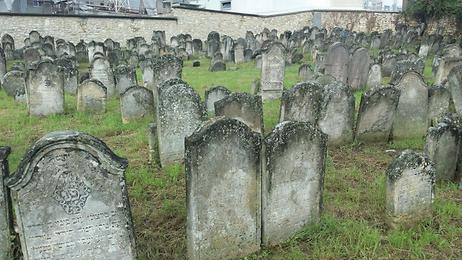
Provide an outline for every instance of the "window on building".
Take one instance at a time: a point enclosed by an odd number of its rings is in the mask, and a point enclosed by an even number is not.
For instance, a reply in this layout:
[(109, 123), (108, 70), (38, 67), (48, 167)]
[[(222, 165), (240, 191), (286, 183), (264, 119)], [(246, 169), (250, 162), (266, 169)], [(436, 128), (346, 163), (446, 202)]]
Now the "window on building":
[(32, 4), (34, 7), (38, 7), (41, 6), (41, 0), (32, 0)]
[(222, 1), (221, 4), (221, 9), (224, 10), (231, 10), (231, 1)]

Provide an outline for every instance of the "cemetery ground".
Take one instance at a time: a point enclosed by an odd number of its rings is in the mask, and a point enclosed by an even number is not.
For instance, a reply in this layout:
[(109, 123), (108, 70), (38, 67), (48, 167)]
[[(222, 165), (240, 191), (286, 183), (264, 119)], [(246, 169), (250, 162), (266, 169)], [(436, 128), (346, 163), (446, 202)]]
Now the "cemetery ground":
[[(323, 213), (319, 223), (310, 225), (287, 242), (275, 247), (265, 248), (248, 259), (364, 258), (386, 258), (393, 259), (408, 258), (457, 259), (462, 257), (462, 193), (456, 184), (446, 183), (438, 184), (432, 218), (426, 219), (413, 228), (390, 229), (385, 222), (385, 172), (393, 157), (406, 148), (422, 151), (424, 144), (424, 139), (386, 144), (366, 144), (356, 143), (333, 149), (329, 148), (324, 184)], [(11, 171), (16, 169), (27, 148), (36, 140), (49, 132), (59, 130), (77, 130), (91, 134), (103, 140), (116, 154), (129, 160), (129, 167), (126, 174), (131, 208), (135, 226), (138, 259), (184, 259), (186, 254), (186, 200), (184, 167), (179, 164), (162, 169), (148, 164), (147, 126), (153, 119), (141, 120), (124, 125), (121, 121), (118, 98), (108, 100), (106, 113), (100, 115), (76, 112), (76, 97), (66, 95), (65, 114), (45, 117), (28, 117), (26, 104), (17, 103), (0, 90), (0, 143), (11, 146), (13, 151), (9, 158)], [(260, 72), (252, 62), (238, 65), (229, 64), (226, 72), (208, 72), (209, 61), (204, 59), (200, 68), (193, 68), (191, 61), (185, 62), (183, 77), (202, 97), (207, 87), (222, 85), (234, 92), (249, 92), (252, 81), (259, 77)], [(269, 133), (279, 120), (279, 100), (264, 103), (264, 115), (265, 133)], [(298, 82), (298, 64), (286, 67), (285, 88), (291, 87)], [(427, 83), (431, 81), (431, 56), (427, 61), (425, 75)], [(357, 91), (355, 95), (357, 109), (363, 91)], [(84, 71), (88, 65), (82, 65), (80, 69)], [(137, 70), (137, 78), (142, 78)]]

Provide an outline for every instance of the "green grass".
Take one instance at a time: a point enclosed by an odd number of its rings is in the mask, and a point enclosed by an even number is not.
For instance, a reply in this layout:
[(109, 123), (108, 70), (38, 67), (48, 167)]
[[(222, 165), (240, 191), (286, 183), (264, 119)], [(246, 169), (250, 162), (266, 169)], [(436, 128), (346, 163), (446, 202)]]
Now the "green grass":
[[(266, 248), (247, 258), (252, 259), (275, 259), (362, 258), (371, 259), (380, 258), (393, 259), (414, 258), (457, 259), (462, 257), (462, 195), (455, 184), (442, 184), (438, 185), (432, 218), (425, 220), (414, 228), (392, 230), (386, 225), (384, 213), (385, 193), (385, 172), (394, 155), (406, 148), (423, 149), (423, 139), (387, 144), (352, 144), (328, 150), (323, 200), (323, 213), (319, 223), (309, 225), (285, 243), (274, 247)], [(161, 169), (148, 165), (147, 125), (153, 119), (144, 119), (125, 125), (121, 122), (118, 99), (108, 100), (107, 111), (103, 116), (76, 112), (76, 97), (66, 96), (66, 114), (40, 118), (28, 117), (26, 105), (16, 103), (0, 90), (0, 145), (9, 145), (14, 149), (10, 157), (10, 169), (14, 171), (23, 155), (33, 142), (50, 131), (71, 129), (89, 133), (105, 141), (118, 155), (130, 159), (126, 176), (137, 241), (136, 249), (140, 259), (184, 259), (186, 251), (185, 243), (186, 235), (185, 227), (186, 221), (184, 165), (178, 164)], [(249, 92), (251, 84), (261, 74), (252, 62), (236, 65), (228, 64), (229, 71), (212, 73), (208, 71), (208, 60), (201, 60), (202, 66), (194, 69), (190, 61), (185, 62), (183, 77), (203, 98), (206, 89), (215, 85), (222, 85), (236, 92)], [(264, 116), (265, 132), (269, 133), (279, 120), (279, 100), (264, 103)], [(286, 68), (285, 88), (291, 88), (297, 81), (298, 64)], [(364, 90), (355, 92), (358, 106), (360, 95)], [(384, 152), (389, 149), (399, 150), (393, 153)], [(85, 65), (82, 72), (87, 70)]]

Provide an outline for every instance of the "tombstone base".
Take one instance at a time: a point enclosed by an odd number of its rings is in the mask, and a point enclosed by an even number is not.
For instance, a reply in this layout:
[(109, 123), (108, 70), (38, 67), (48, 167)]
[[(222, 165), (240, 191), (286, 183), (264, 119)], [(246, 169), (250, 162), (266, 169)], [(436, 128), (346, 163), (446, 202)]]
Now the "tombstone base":
[(428, 208), (424, 209), (416, 210), (406, 215), (397, 215), (387, 214), (387, 218), (386, 221), (388, 226), (392, 229), (401, 229), (399, 228), (408, 229), (417, 226), (418, 224), (427, 219), (429, 219), (433, 216), (431, 208)]

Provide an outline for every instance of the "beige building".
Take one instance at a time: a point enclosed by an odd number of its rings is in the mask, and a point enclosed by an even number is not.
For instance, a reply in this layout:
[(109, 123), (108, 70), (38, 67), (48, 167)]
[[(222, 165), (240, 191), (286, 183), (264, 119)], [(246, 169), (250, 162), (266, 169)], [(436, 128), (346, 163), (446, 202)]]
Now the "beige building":
[(331, 0), (329, 1), (330, 3), (329, 8), (332, 9), (337, 9), (342, 10), (346, 9), (349, 10), (360, 10), (364, 9), (363, 0)]

